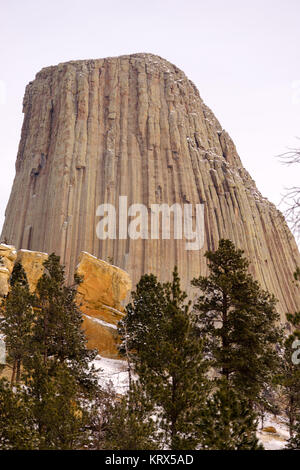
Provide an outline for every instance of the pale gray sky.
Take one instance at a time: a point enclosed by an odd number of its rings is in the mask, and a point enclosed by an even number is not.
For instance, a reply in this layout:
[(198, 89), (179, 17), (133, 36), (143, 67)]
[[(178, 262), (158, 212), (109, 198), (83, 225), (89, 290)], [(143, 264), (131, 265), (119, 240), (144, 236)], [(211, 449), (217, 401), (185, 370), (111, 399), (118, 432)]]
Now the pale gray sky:
[(285, 187), (299, 184), (300, 169), (283, 167), (275, 157), (290, 147), (300, 146), (295, 136), (300, 137), (300, 26), (300, 0), (294, 0), (116, 0), (0, 0), (0, 170), (0, 230), (3, 223), (5, 209), (14, 177), (14, 167), (22, 122), (22, 101), (26, 84), (34, 78), (36, 73), (43, 67), (74, 59), (98, 58), (140, 52), (148, 52), (158, 54), (181, 68), (195, 84), (204, 100), (234, 140), (243, 163), (257, 184), (260, 191), (273, 202), (278, 204)]

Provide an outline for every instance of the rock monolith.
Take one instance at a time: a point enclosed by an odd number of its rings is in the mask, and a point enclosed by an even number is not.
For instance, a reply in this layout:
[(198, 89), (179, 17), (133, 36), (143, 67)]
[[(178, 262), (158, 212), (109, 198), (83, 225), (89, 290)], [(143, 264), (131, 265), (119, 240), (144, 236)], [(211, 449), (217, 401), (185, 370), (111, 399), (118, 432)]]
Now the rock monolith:
[[(178, 267), (184, 285), (193, 296), (189, 282), (194, 277), (207, 272), (205, 254), (206, 249), (217, 249), (219, 238), (230, 238), (238, 247), (243, 249), (251, 262), (250, 270), (263, 287), (274, 293), (279, 301), (278, 308), (283, 317), (285, 312), (300, 309), (299, 294), (292, 283), (293, 273), (300, 260), (298, 248), (282, 214), (258, 191), (254, 182), (242, 164), (233, 142), (211, 111), (203, 102), (194, 84), (175, 66), (160, 57), (149, 54), (135, 54), (96, 60), (73, 61), (42, 69), (27, 86), (23, 103), (24, 120), (16, 165), (16, 175), (7, 209), (2, 238), (19, 248), (58, 254), (72, 277), (80, 251), (86, 251), (127, 271), (135, 284), (143, 273), (153, 272), (162, 280), (168, 280), (175, 263)], [(131, 238), (123, 225), (119, 232), (119, 196), (127, 196), (127, 205), (142, 204), (147, 208), (150, 226), (152, 204), (167, 204), (170, 208), (175, 202), (181, 206), (203, 204), (204, 218), (202, 226), (204, 242), (199, 250), (186, 250), (187, 239), (175, 239), (171, 230), (171, 239), (163, 239), (161, 226), (158, 239), (151, 238), (151, 232), (138, 239)], [(103, 204), (110, 204), (116, 211), (116, 238), (99, 239), (96, 230), (101, 218), (97, 208)], [(134, 219), (129, 215), (128, 223)]]

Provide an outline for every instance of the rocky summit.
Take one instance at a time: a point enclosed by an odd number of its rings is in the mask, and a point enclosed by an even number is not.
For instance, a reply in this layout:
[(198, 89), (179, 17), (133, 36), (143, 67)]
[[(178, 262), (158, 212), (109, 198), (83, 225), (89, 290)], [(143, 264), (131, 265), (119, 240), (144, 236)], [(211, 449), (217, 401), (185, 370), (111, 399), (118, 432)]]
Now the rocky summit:
[[(278, 308), (282, 315), (300, 308), (300, 301), (292, 281), (294, 269), (300, 264), (300, 255), (294, 239), (281, 213), (258, 191), (254, 182), (242, 164), (233, 142), (211, 111), (203, 102), (194, 84), (175, 66), (160, 57), (149, 54), (135, 54), (118, 57), (93, 60), (73, 61), (42, 69), (27, 86), (23, 104), (24, 120), (16, 165), (16, 175), (7, 209), (2, 239), (19, 249), (59, 254), (71, 279), (80, 252), (86, 251), (127, 271), (135, 284), (143, 273), (153, 272), (162, 280), (167, 280), (176, 263), (185, 287), (192, 293), (189, 283), (193, 277), (207, 273), (205, 251), (217, 248), (219, 238), (229, 238), (244, 251), (251, 262), (250, 270), (263, 287), (275, 294), (279, 301)], [(130, 237), (124, 227), (118, 227), (119, 216), (116, 216), (117, 229), (110, 238), (102, 239), (96, 229), (100, 220), (99, 205), (108, 204), (117, 210), (122, 195), (128, 207), (138, 203), (150, 211), (152, 205), (202, 206), (203, 210), (202, 230), (203, 242), (197, 249), (186, 249), (187, 240), (179, 237), (163, 238), (161, 226), (157, 238), (142, 233), (140, 237)]]

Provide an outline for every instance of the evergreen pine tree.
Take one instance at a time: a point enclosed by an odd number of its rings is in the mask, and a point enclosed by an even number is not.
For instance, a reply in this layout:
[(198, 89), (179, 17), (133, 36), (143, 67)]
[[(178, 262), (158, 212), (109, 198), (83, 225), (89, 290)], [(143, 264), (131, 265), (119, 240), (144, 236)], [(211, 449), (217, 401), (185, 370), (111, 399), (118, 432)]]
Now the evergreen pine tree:
[(9, 385), (9, 382), (5, 379), (0, 379), (0, 450), (33, 450), (38, 449), (38, 437), (35, 429), (33, 415), (32, 415), (30, 403), (24, 400), (24, 392), (19, 386), (15, 386), (13, 391)]
[(281, 386), (285, 410), (288, 419), (290, 438), (293, 435), (294, 425), (297, 414), (300, 413), (300, 364), (293, 364), (292, 358), (294, 351), (292, 347), (294, 340), (294, 335), (291, 335), (285, 340), (284, 344), (283, 351), (280, 363), (280, 371), (276, 378), (276, 382)]
[(75, 301), (76, 291), (81, 279), (75, 276), (75, 282), (73, 286), (65, 286), (64, 268), (60, 263), (60, 258), (53, 253), (49, 257), (44, 263), (45, 272), (38, 281), (36, 291), (38, 303), (38, 313), (34, 327), (33, 336), (34, 347), (43, 357), (45, 367), (50, 358), (56, 362), (68, 364), (69, 369), (81, 384), (87, 387), (95, 385), (95, 377), (89, 371), (89, 364), (95, 357), (97, 352), (86, 348), (86, 340), (84, 332), (81, 327), (83, 322), (82, 315)]
[(220, 240), (218, 249), (214, 252), (209, 251), (204, 255), (208, 258), (210, 273), (208, 277), (201, 276), (193, 280), (192, 284), (200, 289), (200, 295), (195, 306), (200, 331), (208, 337), (207, 348), (211, 361), (212, 367), (224, 377), (243, 397), (248, 399), (251, 406), (258, 400), (267, 384), (271, 384), (278, 365), (278, 357), (275, 346), (281, 341), (282, 331), (277, 325), (279, 318), (275, 308), (276, 302), (273, 296), (261, 289), (259, 285), (248, 272), (248, 261), (244, 258), (242, 250), (236, 249), (233, 243), (229, 240)]
[[(89, 366), (96, 353), (87, 349), (85, 336), (82, 327), (82, 315), (75, 302), (76, 288), (80, 280), (75, 278), (75, 285), (70, 287), (65, 286), (64, 270), (59, 261), (59, 257), (52, 254), (44, 264), (45, 270), (37, 285), (35, 306), (37, 315), (32, 316), (32, 308), (26, 310), (27, 304), (24, 300), (31, 300), (24, 270), (17, 264), (11, 277), (11, 290), (5, 302), (3, 326), (6, 330), (10, 354), (15, 346), (17, 352), (26, 343), (26, 356), (22, 356), (23, 364), (22, 387), (12, 389), (10, 396), (4, 386), (0, 391), (0, 395), (5, 397), (4, 411), (9, 424), (12, 408), (17, 403), (22, 414), (24, 424), (23, 429), (21, 419), (17, 422), (17, 429), (8, 426), (5, 431), (5, 448), (27, 448), (50, 449), (71, 449), (86, 448), (89, 436), (88, 425), (91, 411), (90, 405), (98, 388), (97, 379), (94, 369)], [(24, 325), (14, 320), (14, 315), (21, 315), (23, 323), (26, 311), (26, 335), (21, 334), (22, 342), (20, 348), (16, 339), (20, 333), (19, 325)], [(22, 434), (22, 428), (29, 441), (24, 443), (17, 437)]]
[[(132, 302), (126, 306), (126, 316), (124, 320), (119, 323), (119, 331), (123, 340), (120, 348), (120, 352), (128, 355), (129, 362), (139, 362), (144, 355), (149, 356), (149, 343), (156, 345), (159, 341), (163, 339), (163, 332), (161, 326), (164, 316), (164, 312), (167, 307), (167, 303), (164, 294), (164, 289), (162, 284), (158, 282), (157, 278), (152, 274), (142, 276), (136, 287), (136, 291), (132, 293)], [(147, 338), (147, 344), (145, 341), (145, 335)]]
[[(276, 378), (276, 381), (281, 387), (285, 408), (286, 414), (288, 418), (290, 438), (293, 438), (296, 417), (300, 415), (300, 365), (299, 361), (300, 327), (300, 312), (296, 312), (295, 314), (287, 314), (287, 319), (289, 322), (289, 330), (293, 329), (293, 332), (285, 338), (280, 364), (280, 371)], [(295, 350), (295, 344), (299, 344), (298, 345)]]
[(84, 448), (87, 444), (87, 433), (85, 428), (89, 418), (89, 414), (88, 401), (83, 401), (83, 396), (73, 375), (68, 367), (62, 363), (55, 363), (51, 360), (44, 364), (43, 357), (39, 355), (34, 355), (32, 367), (25, 376), (24, 402), (30, 407), (38, 437), (38, 448), (41, 450), (68, 450)]
[(0, 321), (0, 330), (4, 337), (6, 348), (8, 354), (7, 361), (12, 367), (12, 371), (11, 384), (20, 383), (21, 373), (21, 367), (23, 362), (31, 353), (31, 349), (32, 327), (34, 319), (34, 309), (33, 311), (34, 298), (30, 292), (26, 274), (21, 264), (17, 262), (14, 267), (10, 279), (10, 291), (4, 300), (2, 307), (4, 314)]
[(148, 399), (152, 404), (158, 417), (158, 422), (162, 431), (164, 444), (170, 448), (179, 450), (195, 448), (199, 439), (199, 425), (200, 417), (208, 390), (208, 383), (205, 377), (206, 365), (202, 353), (202, 344), (195, 328), (194, 321), (190, 308), (190, 303), (186, 303), (186, 293), (181, 291), (178, 273), (175, 267), (172, 283), (160, 284), (154, 275), (143, 275), (132, 295), (133, 301), (126, 308), (127, 315), (121, 323), (120, 330), (131, 360), (138, 375), (141, 386), (145, 392)]
[(229, 386), (226, 379), (222, 379), (214, 393), (207, 402), (207, 410), (203, 418), (203, 428), (201, 446), (202, 449), (215, 450), (256, 450), (263, 449), (263, 446), (259, 444), (256, 435), (257, 423), (255, 414), (249, 406), (248, 401), (240, 397), (238, 393), (233, 388)]
[(293, 433), (292, 435), (288, 441), (286, 448), (290, 450), (300, 450), (300, 414), (298, 414), (295, 418), (293, 428)]
[[(281, 388), (286, 414), (288, 418), (289, 425), (290, 441), (299, 431), (299, 426), (297, 423), (297, 416), (299, 420), (300, 412), (300, 365), (299, 361), (300, 327), (300, 312), (296, 312), (293, 314), (287, 313), (287, 319), (289, 323), (287, 323), (286, 327), (289, 333), (285, 339), (281, 356), (280, 367), (280, 371), (276, 378)], [(300, 279), (300, 270), (298, 266), (294, 274), (294, 283), (299, 286), (298, 282)]]
[[(153, 408), (137, 380), (137, 382), (132, 383), (131, 388), (126, 395), (109, 400), (107, 404), (105, 426), (102, 426), (102, 440), (98, 439), (98, 448), (109, 450), (154, 450), (160, 448), (155, 422), (151, 415)], [(101, 409), (104, 403), (101, 402)], [(103, 413), (99, 416), (103, 417)]]
[(111, 411), (113, 404), (119, 400), (119, 399), (111, 381), (104, 387), (99, 387), (93, 398), (92, 402), (90, 402), (90, 408), (91, 412), (89, 416), (89, 421), (87, 425), (89, 436), (89, 443), (88, 448), (94, 450), (99, 450), (110, 449), (106, 444), (107, 440), (106, 435), (108, 427), (111, 421)]
[(257, 412), (260, 419), (260, 429), (264, 428), (265, 419), (267, 414), (272, 414), (276, 416), (280, 414), (279, 398), (280, 394), (280, 390), (276, 383), (276, 377), (274, 377), (274, 382), (270, 385), (266, 384), (261, 392), (260, 396), (256, 399), (255, 408)]
[(47, 449), (73, 449), (85, 446), (86, 438), (85, 426), (89, 418), (89, 411), (86, 405), (93, 397), (97, 390), (97, 379), (94, 368), (89, 365), (96, 355), (96, 351), (88, 350), (86, 346), (86, 340), (82, 325), (82, 315), (75, 301), (76, 289), (81, 280), (77, 277), (73, 286), (65, 286), (64, 269), (58, 256), (52, 253), (44, 263), (45, 271), (38, 282), (36, 290), (38, 314), (34, 323), (32, 341), (34, 353), (27, 361), (24, 377), (28, 399), (33, 402), (33, 414), (37, 424), (40, 440), (40, 448)]

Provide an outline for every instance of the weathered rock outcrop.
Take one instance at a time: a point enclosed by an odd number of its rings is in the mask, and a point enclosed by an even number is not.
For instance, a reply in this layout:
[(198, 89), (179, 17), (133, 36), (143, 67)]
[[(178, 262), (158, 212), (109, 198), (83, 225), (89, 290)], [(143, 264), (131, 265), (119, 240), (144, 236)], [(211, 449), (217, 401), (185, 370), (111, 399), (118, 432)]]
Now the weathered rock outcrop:
[[(51, 252), (55, 252), (60, 255), (69, 272), (73, 274), (79, 252), (86, 251), (104, 260), (112, 259), (114, 263), (127, 271), (135, 283), (144, 272), (154, 272), (163, 280), (167, 279), (173, 267), (177, 263), (186, 288), (190, 279), (206, 272), (206, 260), (203, 255), (206, 249), (216, 249), (219, 238), (230, 238), (244, 251), (251, 261), (251, 271), (259, 282), (279, 299), (279, 309), (282, 314), (300, 307), (300, 300), (291, 282), (294, 269), (300, 262), (299, 251), (281, 213), (258, 192), (254, 182), (243, 167), (232, 140), (200, 97), (196, 88), (179, 69), (165, 60), (150, 54), (136, 54), (114, 58), (70, 62), (43, 69), (27, 87), (24, 99), (24, 121), (16, 165), (16, 175), (6, 214), (2, 235), (19, 248)], [(134, 203), (142, 203), (148, 208), (154, 203), (204, 204), (205, 233), (203, 249), (197, 251), (186, 251), (186, 240), (117, 239), (99, 240), (96, 235), (96, 209), (99, 204), (108, 203), (118, 207), (119, 195), (128, 196), (128, 206)]]
[(44, 268), (43, 263), (48, 258), (48, 254), (35, 251), (30, 251), (22, 249), (17, 252), (17, 261), (21, 263), (26, 273), (29, 285), (31, 291), (35, 290), (38, 280), (42, 276), (44, 272)]
[[(89, 348), (96, 349), (103, 357), (114, 358), (118, 356), (117, 346), (118, 338), (116, 325), (124, 314), (122, 303), (130, 293), (131, 287), (131, 281), (128, 274), (119, 268), (102, 261), (87, 253), (81, 253), (76, 271), (84, 279), (79, 287), (76, 301), (84, 315), (83, 327), (86, 333)], [(20, 261), (25, 269), (31, 291), (34, 291), (38, 280), (44, 272), (43, 264), (49, 255), (40, 252), (24, 250), (16, 251), (14, 246), (0, 245), (0, 255), (2, 259), (2, 265), (0, 265), (0, 298), (8, 294), (9, 286), (9, 277), (16, 261)]]
[(26, 273), (29, 285), (31, 291), (34, 291), (38, 280), (44, 272), (43, 262), (47, 259), (48, 255), (46, 253), (42, 253), (35, 251), (30, 251), (22, 249), (17, 251), (15, 247), (3, 244), (0, 244), (0, 255), (1, 259), (0, 270), (0, 297), (7, 295), (9, 288), (9, 279), (13, 269), (15, 262), (21, 262)]
[(11, 273), (13, 269), (14, 263), (17, 257), (17, 253), (15, 247), (3, 244), (0, 244), (0, 297), (6, 296), (8, 292), (9, 288), (9, 278)]
[(117, 348), (118, 338), (116, 325), (124, 314), (122, 303), (131, 291), (131, 281), (129, 275), (124, 271), (117, 267), (111, 265), (104, 261), (98, 259), (87, 253), (83, 252), (80, 256), (79, 263), (77, 267), (77, 273), (84, 278), (78, 289), (77, 300), (84, 315), (84, 321), (83, 325), (89, 342), (89, 347), (98, 349), (102, 356), (114, 358), (118, 356)]

